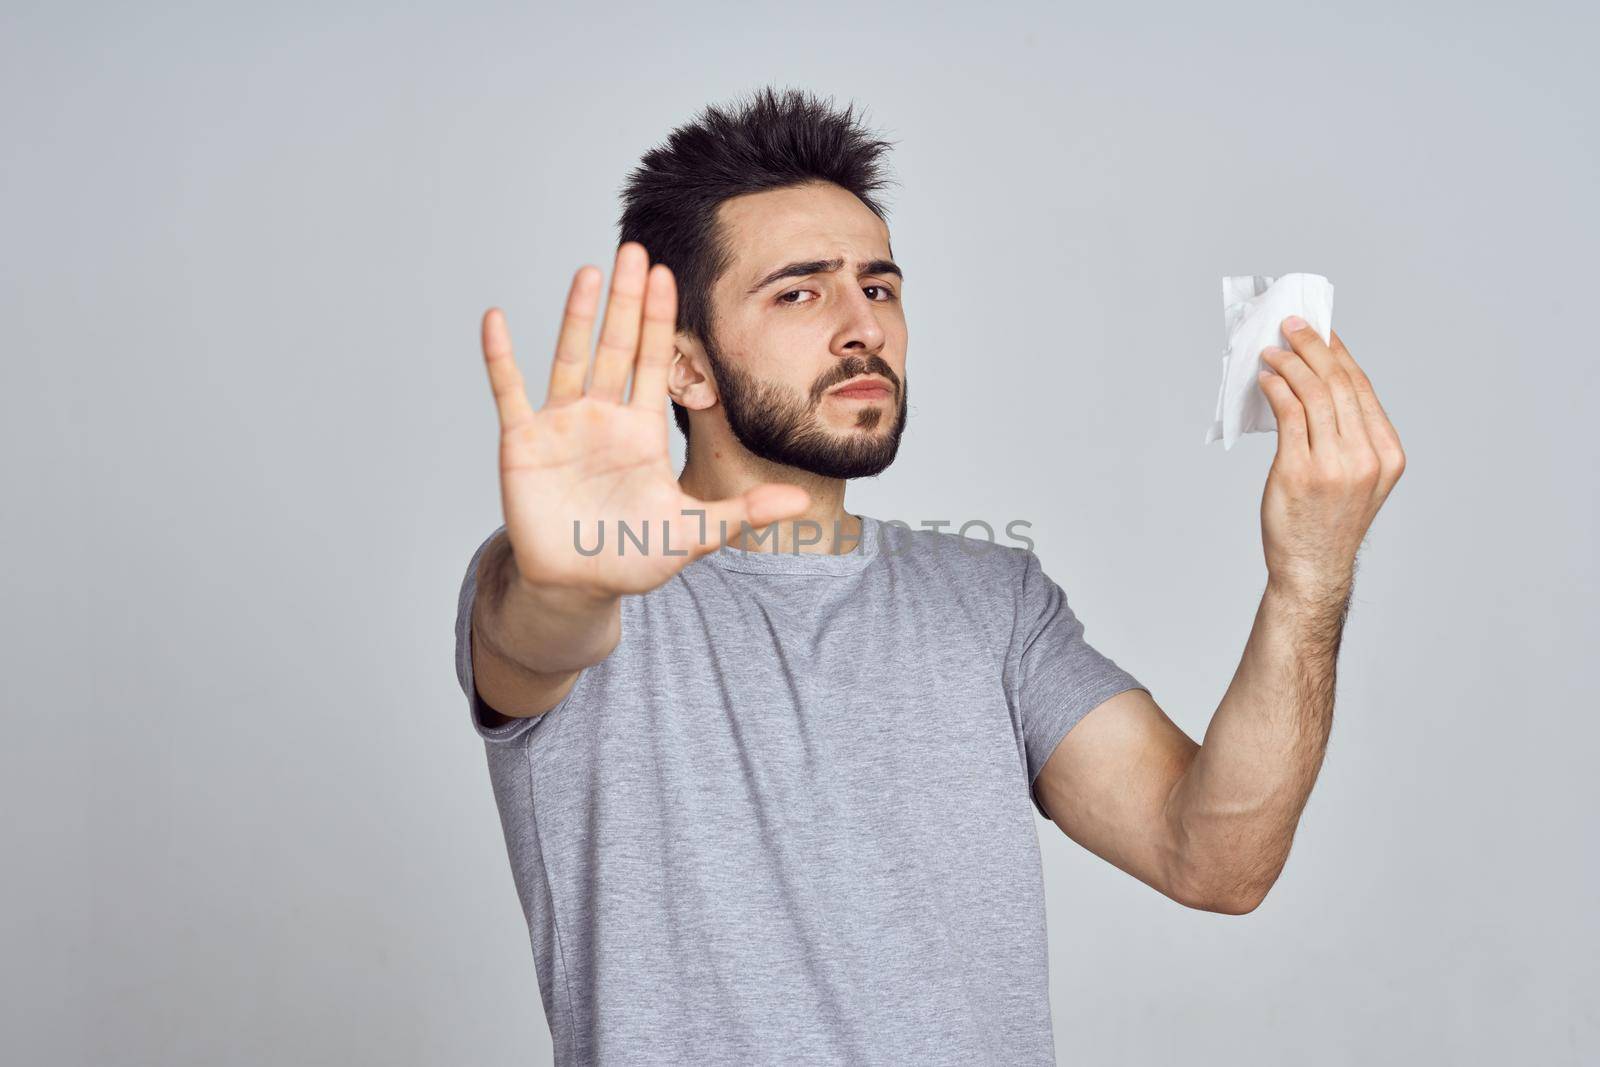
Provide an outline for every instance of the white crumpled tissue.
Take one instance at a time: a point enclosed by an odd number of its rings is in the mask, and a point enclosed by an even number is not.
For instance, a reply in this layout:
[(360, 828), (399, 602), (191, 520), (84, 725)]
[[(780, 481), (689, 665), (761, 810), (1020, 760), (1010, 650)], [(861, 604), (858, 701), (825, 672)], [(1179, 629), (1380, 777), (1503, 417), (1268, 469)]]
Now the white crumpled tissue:
[(1243, 433), (1276, 432), (1276, 418), (1256, 376), (1268, 368), (1261, 359), (1261, 350), (1272, 346), (1294, 351), (1280, 329), (1281, 320), (1297, 314), (1327, 343), (1330, 338), (1334, 286), (1325, 277), (1315, 274), (1293, 273), (1276, 278), (1257, 275), (1224, 277), (1222, 286), (1227, 348), (1223, 358), (1223, 376), (1218, 395), (1214, 422), (1207, 432), (1205, 444), (1221, 439), (1227, 451)]

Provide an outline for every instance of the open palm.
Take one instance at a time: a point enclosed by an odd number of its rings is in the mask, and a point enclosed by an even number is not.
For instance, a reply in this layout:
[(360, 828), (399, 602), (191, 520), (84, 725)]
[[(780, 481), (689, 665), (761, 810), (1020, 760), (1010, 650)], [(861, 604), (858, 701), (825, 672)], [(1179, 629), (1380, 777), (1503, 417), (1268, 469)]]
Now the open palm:
[[(587, 265), (576, 273), (567, 300), (544, 407), (533, 410), (514, 358), (503, 313), (492, 307), (483, 317), (482, 346), (500, 421), (500, 482), (505, 523), (519, 576), (533, 586), (568, 588), (601, 597), (648, 592), (740, 532), (744, 522), (756, 529), (803, 513), (810, 496), (797, 486), (769, 483), (722, 501), (700, 501), (682, 491), (670, 467), (665, 386), (674, 351), (677, 308), (675, 278), (664, 264), (649, 265), (647, 252), (639, 242), (626, 242), (619, 248), (591, 380), (586, 391), (593, 327), (598, 311), (601, 271)], [(618, 537), (624, 523), (647, 548)], [(633, 390), (624, 400), (631, 373)]]

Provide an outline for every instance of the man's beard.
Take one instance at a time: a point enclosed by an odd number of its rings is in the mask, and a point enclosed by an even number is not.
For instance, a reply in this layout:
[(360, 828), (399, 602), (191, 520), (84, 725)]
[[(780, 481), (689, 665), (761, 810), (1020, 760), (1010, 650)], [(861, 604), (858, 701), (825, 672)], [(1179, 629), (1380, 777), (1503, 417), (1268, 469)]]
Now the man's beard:
[[(751, 454), (774, 463), (793, 467), (825, 477), (845, 479), (875, 476), (888, 467), (896, 456), (907, 421), (907, 385), (879, 355), (841, 358), (803, 397), (783, 385), (761, 382), (725, 358), (709, 337), (703, 342), (732, 434)], [(891, 416), (880, 405), (862, 405), (856, 412), (855, 430), (837, 433), (818, 422), (817, 411), (827, 390), (863, 374), (880, 374), (897, 393), (898, 405)], [(895, 419), (892, 431), (885, 436), (874, 432), (885, 417)]]

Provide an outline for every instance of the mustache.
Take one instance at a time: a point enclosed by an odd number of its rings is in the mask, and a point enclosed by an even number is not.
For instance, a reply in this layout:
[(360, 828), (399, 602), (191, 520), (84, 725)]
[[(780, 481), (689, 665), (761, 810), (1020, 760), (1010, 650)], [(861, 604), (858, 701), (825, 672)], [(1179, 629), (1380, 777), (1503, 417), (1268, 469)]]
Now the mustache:
[(820, 403), (822, 396), (830, 389), (853, 378), (866, 374), (880, 375), (892, 384), (897, 397), (901, 391), (901, 381), (884, 359), (874, 355), (865, 358), (851, 357), (836, 364), (813, 385), (810, 391), (810, 403), (814, 406)]

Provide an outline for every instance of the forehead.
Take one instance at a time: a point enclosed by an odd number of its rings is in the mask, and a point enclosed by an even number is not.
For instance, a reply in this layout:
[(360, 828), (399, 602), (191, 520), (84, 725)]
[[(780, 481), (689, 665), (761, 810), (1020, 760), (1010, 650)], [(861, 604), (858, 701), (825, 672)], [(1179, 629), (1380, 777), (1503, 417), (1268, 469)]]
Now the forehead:
[(744, 195), (722, 202), (717, 215), (733, 260), (722, 280), (731, 285), (748, 286), (774, 268), (794, 260), (831, 257), (843, 254), (847, 260), (891, 257), (887, 225), (856, 196), (832, 183), (817, 183)]

